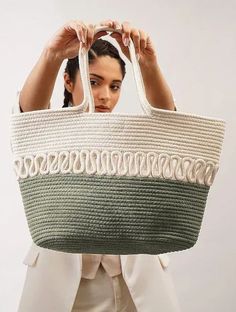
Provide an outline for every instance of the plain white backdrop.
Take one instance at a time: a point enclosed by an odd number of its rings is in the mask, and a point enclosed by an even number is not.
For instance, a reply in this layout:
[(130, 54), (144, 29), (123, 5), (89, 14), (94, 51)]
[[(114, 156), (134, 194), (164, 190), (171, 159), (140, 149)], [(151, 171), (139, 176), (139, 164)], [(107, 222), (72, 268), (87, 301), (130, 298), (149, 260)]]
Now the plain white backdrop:
[[(38, 59), (46, 42), (67, 20), (78, 19), (90, 23), (97, 23), (106, 19), (118, 20), (119, 22), (128, 21), (135, 27), (142, 29), (148, 33), (153, 41), (157, 51), (159, 64), (175, 98), (178, 111), (188, 112), (205, 116), (221, 118), (227, 121), (225, 137), (218, 174), (210, 190), (198, 242), (193, 248), (181, 252), (169, 253), (171, 271), (183, 312), (231, 312), (236, 311), (236, 300), (235, 296), (236, 282), (235, 206), (236, 144), (236, 60), (236, 0), (182, 0), (109, 1), (102, 0), (88, 1), (54, 1), (50, 0), (32, 1), (0, 1), (0, 40), (1, 56), (0, 60), (1, 82), (1, 115), (0, 128), (1, 134), (0, 187), (1, 193), (0, 242), (1, 247), (0, 268), (0, 312), (15, 312), (21, 294), (27, 267), (22, 263), (31, 241), (20, 193), (13, 169), (9, 137), (9, 119), (17, 90), (21, 88), (27, 76)], [(131, 66), (127, 63), (127, 73), (122, 95), (117, 110), (122, 111), (141, 112)], [(63, 78), (64, 63), (58, 75), (52, 99), (52, 106), (60, 108), (63, 104), (64, 87)]]

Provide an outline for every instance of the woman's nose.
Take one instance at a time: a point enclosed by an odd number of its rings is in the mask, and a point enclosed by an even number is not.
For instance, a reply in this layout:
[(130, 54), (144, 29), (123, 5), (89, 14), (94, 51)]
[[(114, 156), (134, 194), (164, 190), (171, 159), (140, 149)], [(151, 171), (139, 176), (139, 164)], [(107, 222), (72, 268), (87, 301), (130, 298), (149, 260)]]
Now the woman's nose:
[(108, 101), (110, 98), (110, 91), (109, 87), (104, 87), (100, 89), (99, 92), (98, 96), (99, 100)]

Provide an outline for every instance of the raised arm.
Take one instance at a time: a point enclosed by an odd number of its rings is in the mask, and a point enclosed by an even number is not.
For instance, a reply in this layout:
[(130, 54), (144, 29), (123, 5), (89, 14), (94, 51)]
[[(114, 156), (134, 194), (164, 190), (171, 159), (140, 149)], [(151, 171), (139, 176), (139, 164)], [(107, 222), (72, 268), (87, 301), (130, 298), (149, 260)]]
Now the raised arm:
[(61, 65), (64, 59), (73, 58), (78, 55), (80, 44), (88, 48), (92, 45), (93, 41), (96, 41), (99, 37), (108, 34), (104, 31), (99, 33), (94, 36), (94, 25), (89, 24), (87, 28), (88, 32), (87, 37), (87, 42), (83, 42), (83, 33), (86, 25), (82, 21), (72, 20), (63, 25), (52, 37), (46, 44), (41, 54), (39, 59), (28, 76), (23, 86), (19, 96), (19, 103), (22, 112), (45, 109), (50, 108), (50, 101), (53, 91), (56, 79)]
[(63, 60), (57, 57), (53, 51), (48, 47), (46, 46), (42, 52), (39, 59), (33, 68), (26, 80), (20, 93), (19, 99), (21, 111), (24, 112), (35, 110), (46, 109), (50, 107), (50, 101), (53, 91), (57, 75)]
[(126, 40), (128, 41), (132, 38), (135, 48), (136, 52), (139, 56), (139, 62), (144, 82), (145, 89), (148, 102), (154, 107), (162, 109), (172, 110), (176, 110), (175, 100), (164, 76), (161, 71), (158, 61), (156, 50), (152, 41), (149, 35), (141, 29), (135, 28), (127, 21), (120, 23), (118, 21), (107, 20), (100, 22), (100, 25), (112, 27), (116, 29), (117, 28), (122, 30), (122, 36), (117, 33), (112, 33), (111, 35), (119, 44), (124, 55), (131, 61), (130, 55)]
[(175, 100), (163, 74), (162, 73), (159, 65), (157, 61), (154, 61), (150, 63), (145, 63), (145, 59), (140, 65), (143, 77), (146, 93), (147, 98), (149, 102), (153, 107), (170, 110), (177, 110)]

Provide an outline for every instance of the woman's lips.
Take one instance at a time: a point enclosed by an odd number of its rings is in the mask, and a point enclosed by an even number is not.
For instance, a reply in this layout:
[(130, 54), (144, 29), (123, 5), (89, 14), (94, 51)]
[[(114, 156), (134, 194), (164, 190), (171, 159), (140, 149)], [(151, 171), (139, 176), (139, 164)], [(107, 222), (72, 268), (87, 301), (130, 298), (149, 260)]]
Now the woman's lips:
[(109, 112), (110, 110), (109, 109), (105, 109), (97, 107), (96, 110), (96, 111), (101, 112)]

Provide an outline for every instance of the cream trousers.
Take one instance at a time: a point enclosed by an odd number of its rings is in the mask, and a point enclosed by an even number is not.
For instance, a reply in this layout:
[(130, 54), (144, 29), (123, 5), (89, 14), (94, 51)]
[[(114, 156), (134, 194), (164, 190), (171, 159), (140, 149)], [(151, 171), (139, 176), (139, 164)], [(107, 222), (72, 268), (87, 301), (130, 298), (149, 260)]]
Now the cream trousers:
[(104, 269), (101, 263), (94, 279), (81, 278), (80, 284), (77, 293), (71, 312), (137, 312), (136, 308), (133, 301), (128, 288), (123, 278), (122, 273), (114, 277), (110, 277)]

